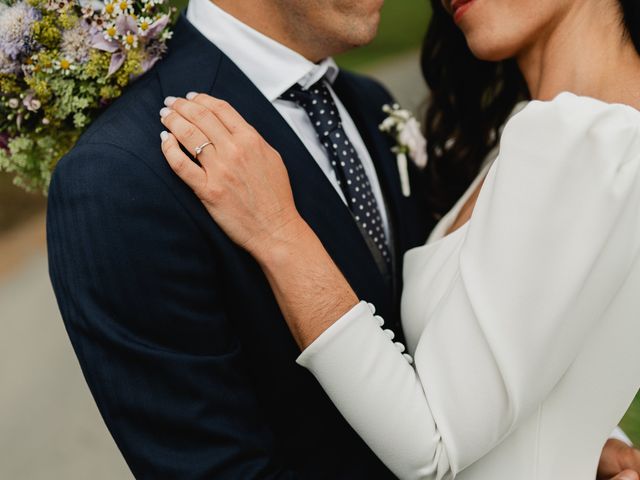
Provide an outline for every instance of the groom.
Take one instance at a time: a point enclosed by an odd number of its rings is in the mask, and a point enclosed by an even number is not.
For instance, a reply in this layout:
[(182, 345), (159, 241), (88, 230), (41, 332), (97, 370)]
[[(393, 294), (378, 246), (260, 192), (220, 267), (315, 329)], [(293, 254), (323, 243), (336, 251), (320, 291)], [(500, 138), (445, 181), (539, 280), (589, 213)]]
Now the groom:
[[(166, 96), (184, 96), (188, 91), (207, 92), (232, 104), (281, 154), (289, 170), (298, 209), (313, 228), (360, 297), (373, 300), (388, 323), (398, 327), (402, 253), (425, 241), (429, 227), (416, 171), (412, 171), (412, 196), (404, 197), (392, 151), (393, 143), (377, 130), (384, 117), (381, 106), (392, 101), (385, 90), (370, 80), (339, 71), (329, 56), (369, 42), (376, 35), (381, 0), (201, 0), (192, 0), (186, 16), (177, 24), (169, 55), (103, 114), (56, 168), (50, 191), (48, 230), (51, 276), (65, 323), (85, 376), (104, 419), (137, 479), (392, 479), (392, 475), (345, 422), (312, 377), (294, 364), (298, 352), (260, 268), (221, 232), (188, 187), (172, 174), (159, 148), (159, 111)], [(389, 262), (382, 260), (376, 242), (348, 206), (337, 168), (318, 139), (311, 117), (303, 107), (282, 96), (294, 86), (307, 87), (322, 79), (328, 87), (335, 107), (366, 174), (374, 206), (381, 219)]]

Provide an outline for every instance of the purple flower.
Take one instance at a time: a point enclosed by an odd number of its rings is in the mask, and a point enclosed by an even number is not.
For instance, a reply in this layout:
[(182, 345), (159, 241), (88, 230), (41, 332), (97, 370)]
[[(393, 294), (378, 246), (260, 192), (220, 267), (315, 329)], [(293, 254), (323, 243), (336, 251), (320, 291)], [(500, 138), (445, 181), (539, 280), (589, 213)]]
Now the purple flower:
[(31, 40), (31, 31), (33, 23), (40, 19), (40, 13), (34, 8), (29, 6), (26, 2), (22, 1), (7, 8), (4, 8), (0, 17), (0, 50), (11, 59), (15, 60), (19, 58), (24, 52), (30, 48)]
[(167, 47), (165, 43), (159, 42), (152, 42), (145, 48), (144, 55), (141, 67), (142, 67), (142, 74), (143, 74), (150, 70), (162, 57), (166, 53)]
[(123, 36), (129, 33), (138, 32), (137, 22), (132, 16), (128, 15), (120, 15), (116, 21), (116, 26), (118, 35)]
[(146, 37), (150, 39), (154, 39), (161, 35), (163, 31), (167, 26), (169, 24), (170, 18), (169, 16), (164, 16), (158, 20), (151, 25), (145, 34)]

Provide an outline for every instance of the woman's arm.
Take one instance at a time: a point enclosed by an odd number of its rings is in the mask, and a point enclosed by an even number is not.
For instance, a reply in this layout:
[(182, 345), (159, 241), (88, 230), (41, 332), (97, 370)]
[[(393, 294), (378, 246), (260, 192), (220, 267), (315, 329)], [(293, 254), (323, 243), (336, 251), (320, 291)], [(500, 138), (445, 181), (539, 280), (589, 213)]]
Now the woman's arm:
[[(399, 344), (394, 344), (388, 332), (381, 329), (384, 320), (374, 316), (373, 307), (359, 300), (314, 233), (297, 212), (285, 168), (279, 155), (226, 103), (201, 94), (191, 100), (169, 99), (170, 109), (162, 110), (162, 121), (173, 134), (163, 133), (162, 149), (171, 167), (194, 191), (212, 216), (231, 238), (254, 256), (266, 274), (290, 329), (303, 352), (298, 361), (313, 373), (341, 412), (370, 447), (397, 476), (404, 479), (442, 479), (449, 473), (449, 462), (419, 379)], [(205, 147), (195, 164), (180, 148), (180, 143), (191, 152), (211, 139), (214, 145)]]
[[(171, 166), (194, 190), (212, 216), (234, 241), (246, 249), (259, 263), (268, 279), (293, 336), (301, 349), (305, 349), (324, 331), (358, 303), (357, 297), (315, 234), (299, 214), (295, 206), (287, 173), (280, 157), (242, 117), (226, 103), (206, 95), (196, 95), (192, 101), (183, 99), (169, 99), (161, 114), (163, 124), (174, 134), (163, 134), (162, 148)], [(200, 167), (182, 152), (179, 142), (190, 152), (209, 141), (213, 144), (206, 147), (198, 157)]]
[(214, 142), (200, 158), (202, 169), (181, 152), (175, 137), (164, 134), (163, 149), (173, 169), (194, 189), (218, 224), (259, 261), (268, 276), (294, 335), (305, 350), (298, 361), (313, 373), (346, 419), (399, 478), (434, 479), (448, 478), (484, 456), (534, 412), (569, 369), (600, 317), (626, 280), (638, 255), (636, 205), (640, 204), (638, 112), (566, 94), (551, 102), (536, 102), (512, 120), (504, 134), (500, 156), (488, 178), (457, 256), (459, 272), (430, 318), (416, 350), (417, 375), (387, 337), (364, 302), (350, 309), (358, 300), (316, 238), (300, 218), (294, 206), (286, 171), (280, 157), (227, 105), (200, 94), (191, 101), (169, 102), (178, 113), (164, 112), (163, 121), (190, 152), (211, 138)]

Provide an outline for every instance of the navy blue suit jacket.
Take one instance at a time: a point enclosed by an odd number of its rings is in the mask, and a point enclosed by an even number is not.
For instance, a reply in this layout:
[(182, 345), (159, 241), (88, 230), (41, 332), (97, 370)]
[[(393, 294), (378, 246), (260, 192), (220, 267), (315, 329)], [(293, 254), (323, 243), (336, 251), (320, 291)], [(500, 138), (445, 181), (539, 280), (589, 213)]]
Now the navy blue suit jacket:
[(361, 298), (374, 303), (389, 323), (398, 323), (401, 253), (426, 240), (426, 218), (418, 194), (404, 199), (389, 139), (378, 132), (377, 125), (383, 120), (382, 105), (391, 101), (384, 89), (371, 80), (342, 72), (334, 87), (353, 117), (376, 163), (388, 208), (395, 244), (396, 268), (392, 279), (383, 277), (352, 216), (306, 149), (272, 105), (228, 58), (181, 17), (168, 56), (101, 115), (55, 170), (49, 196), (48, 233), (51, 278), (70, 339), (102, 416), (135, 476), (147, 479), (381, 479), (394, 478), (344, 420), (310, 374), (295, 363), (298, 352), (260, 267), (221, 231), (192, 192), (171, 171), (161, 153), (159, 111), (166, 96), (183, 96), (189, 91), (207, 92), (232, 104), (281, 154), (289, 171), (297, 206)]

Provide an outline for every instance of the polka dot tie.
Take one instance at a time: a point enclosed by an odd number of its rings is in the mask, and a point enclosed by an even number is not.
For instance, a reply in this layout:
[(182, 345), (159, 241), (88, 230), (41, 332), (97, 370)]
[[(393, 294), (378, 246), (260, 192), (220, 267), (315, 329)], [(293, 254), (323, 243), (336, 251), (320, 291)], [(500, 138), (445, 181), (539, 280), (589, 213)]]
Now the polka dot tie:
[(297, 83), (280, 97), (285, 100), (294, 102), (301, 106), (307, 113), (321, 142), (328, 153), (339, 184), (347, 200), (347, 204), (363, 231), (367, 233), (378, 249), (388, 266), (392, 265), (389, 245), (383, 225), (380, 210), (367, 175), (360, 159), (345, 131), (336, 105), (330, 91), (323, 79), (306, 90)]

